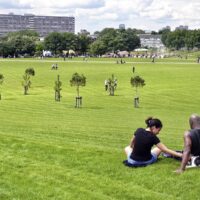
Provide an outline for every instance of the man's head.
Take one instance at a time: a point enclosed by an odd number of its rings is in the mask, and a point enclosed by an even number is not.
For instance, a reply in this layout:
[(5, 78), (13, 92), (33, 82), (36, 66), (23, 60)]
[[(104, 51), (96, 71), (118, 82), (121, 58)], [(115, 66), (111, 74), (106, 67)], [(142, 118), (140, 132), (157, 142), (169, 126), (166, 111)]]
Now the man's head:
[(197, 114), (192, 114), (189, 119), (189, 122), (191, 129), (198, 128), (200, 128), (200, 116)]

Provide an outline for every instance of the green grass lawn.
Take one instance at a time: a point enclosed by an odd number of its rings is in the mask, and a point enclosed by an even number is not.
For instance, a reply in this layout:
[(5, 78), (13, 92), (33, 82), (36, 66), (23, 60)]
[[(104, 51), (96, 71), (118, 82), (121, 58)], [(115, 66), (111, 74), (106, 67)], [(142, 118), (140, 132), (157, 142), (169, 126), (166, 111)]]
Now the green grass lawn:
[[(6, 78), (1, 88), (2, 96), (0, 103), (0, 200), (47, 200), (51, 199), (60, 200), (70, 200), (77, 199), (96, 200), (127, 199), (178, 200), (199, 199), (200, 169), (191, 169), (180, 175), (176, 175), (173, 171), (181, 165), (178, 161), (161, 157), (157, 163), (147, 167), (128, 169), (121, 162), (126, 159), (123, 149), (129, 143), (133, 133), (136, 128), (145, 126), (144, 120), (149, 116), (159, 117), (165, 125), (159, 136), (162, 142), (172, 149), (183, 149), (183, 132), (189, 128), (188, 119), (191, 113), (200, 113), (200, 90), (199, 86), (200, 74), (200, 65), (195, 63), (195, 60), (166, 59), (158, 60), (152, 64), (150, 60), (126, 59), (126, 64), (116, 64), (116, 59), (96, 59), (92, 58), (85, 62), (80, 59), (65, 60), (59, 59), (0, 59), (0, 72)], [(70, 86), (69, 81), (75, 72), (86, 75), (87, 81), (86, 87), (80, 87), (80, 93), (83, 98), (83, 108), (74, 108), (76, 92), (76, 88)], [(133, 105), (134, 90), (130, 84), (133, 64), (136, 69), (136, 73), (145, 79), (147, 85), (140, 90), (140, 108), (136, 109)], [(27, 67), (34, 67), (37, 76), (32, 77), (32, 86), (27, 96), (23, 95), (22, 76)], [(112, 73), (118, 78), (118, 86), (114, 96), (109, 96), (104, 89), (104, 80), (110, 77)], [(62, 97), (61, 102), (54, 102), (54, 83), (59, 73), (62, 84)], [(53, 62), (58, 62), (59, 70), (50, 70)]]

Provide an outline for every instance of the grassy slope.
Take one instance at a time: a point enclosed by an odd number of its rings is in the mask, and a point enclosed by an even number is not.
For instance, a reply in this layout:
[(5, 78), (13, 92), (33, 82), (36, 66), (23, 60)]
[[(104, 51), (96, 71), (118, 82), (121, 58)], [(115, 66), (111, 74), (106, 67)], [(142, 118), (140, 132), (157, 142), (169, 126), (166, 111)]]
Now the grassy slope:
[[(50, 70), (52, 60), (34, 62), (30, 60), (22, 61), (18, 60), (14, 61), (0, 60), (0, 71), (5, 77), (2, 94), (3, 99), (0, 103), (1, 128), (0, 133), (0, 199), (92, 199), (199, 199), (199, 169), (189, 170), (181, 176), (177, 176), (172, 172), (180, 165), (177, 161), (161, 158), (159, 162), (146, 168), (128, 169), (121, 164), (124, 159), (123, 149), (129, 142), (133, 132), (138, 127), (144, 127), (144, 121), (147, 116), (154, 116), (163, 120), (164, 128), (159, 137), (169, 147), (175, 149), (182, 149), (182, 137), (184, 130), (188, 129), (188, 118), (191, 113), (199, 111), (199, 84), (200, 66), (193, 61), (182, 60), (188, 64), (180, 64), (180, 60), (167, 59), (153, 64), (149, 62), (145, 63), (134, 63), (137, 73), (145, 79), (147, 85), (140, 90), (141, 100), (139, 109), (133, 109), (133, 101), (134, 91), (129, 82), (132, 75), (132, 59), (123, 65), (114, 64), (114, 61), (103, 59), (93, 63), (91, 58), (88, 62), (78, 62), (62, 61), (58, 62), (59, 70), (55, 71)], [(79, 89), (83, 99), (83, 109), (74, 109), (74, 99), (76, 95), (76, 90), (68, 84), (73, 72), (83, 73), (87, 78), (87, 86)], [(37, 75), (31, 79), (33, 84), (28, 96), (24, 96), (21, 84), (22, 75), (27, 67), (34, 67)], [(118, 87), (114, 97), (109, 96), (104, 90), (104, 80), (110, 76), (113, 72), (118, 79)], [(60, 74), (63, 83), (62, 98), (61, 102), (55, 102), (53, 88), (57, 73)]]

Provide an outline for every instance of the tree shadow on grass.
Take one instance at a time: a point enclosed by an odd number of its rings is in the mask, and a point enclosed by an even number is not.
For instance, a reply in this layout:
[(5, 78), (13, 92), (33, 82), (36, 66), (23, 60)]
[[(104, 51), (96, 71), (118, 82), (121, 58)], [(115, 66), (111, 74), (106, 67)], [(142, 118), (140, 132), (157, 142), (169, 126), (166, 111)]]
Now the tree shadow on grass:
[(6, 99), (2, 98), (2, 101), (8, 101), (6, 100), (10, 101), (14, 101), (18, 99), (17, 98), (11, 97), (7, 98), (4, 98)]
[(83, 107), (83, 108), (95, 110), (99, 110), (104, 109), (104, 107), (96, 106), (92, 106), (88, 107)]

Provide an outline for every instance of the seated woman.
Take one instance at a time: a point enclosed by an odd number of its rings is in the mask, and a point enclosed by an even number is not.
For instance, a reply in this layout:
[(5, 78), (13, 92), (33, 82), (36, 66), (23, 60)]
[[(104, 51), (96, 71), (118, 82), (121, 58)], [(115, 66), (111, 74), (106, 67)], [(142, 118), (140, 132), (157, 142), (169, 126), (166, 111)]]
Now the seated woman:
[[(182, 153), (177, 152), (169, 149), (163, 144), (157, 136), (161, 130), (162, 128), (162, 122), (158, 119), (150, 117), (149, 118), (145, 120), (146, 126), (147, 125), (146, 129), (142, 128), (138, 128), (135, 132), (130, 144), (130, 145), (125, 148), (125, 152), (127, 156), (127, 160), (126, 163), (130, 166), (145, 166), (153, 163), (157, 161), (157, 159), (161, 152), (167, 153), (177, 157), (182, 157)], [(152, 149), (152, 148), (155, 144), (157, 146), (156, 147)]]

